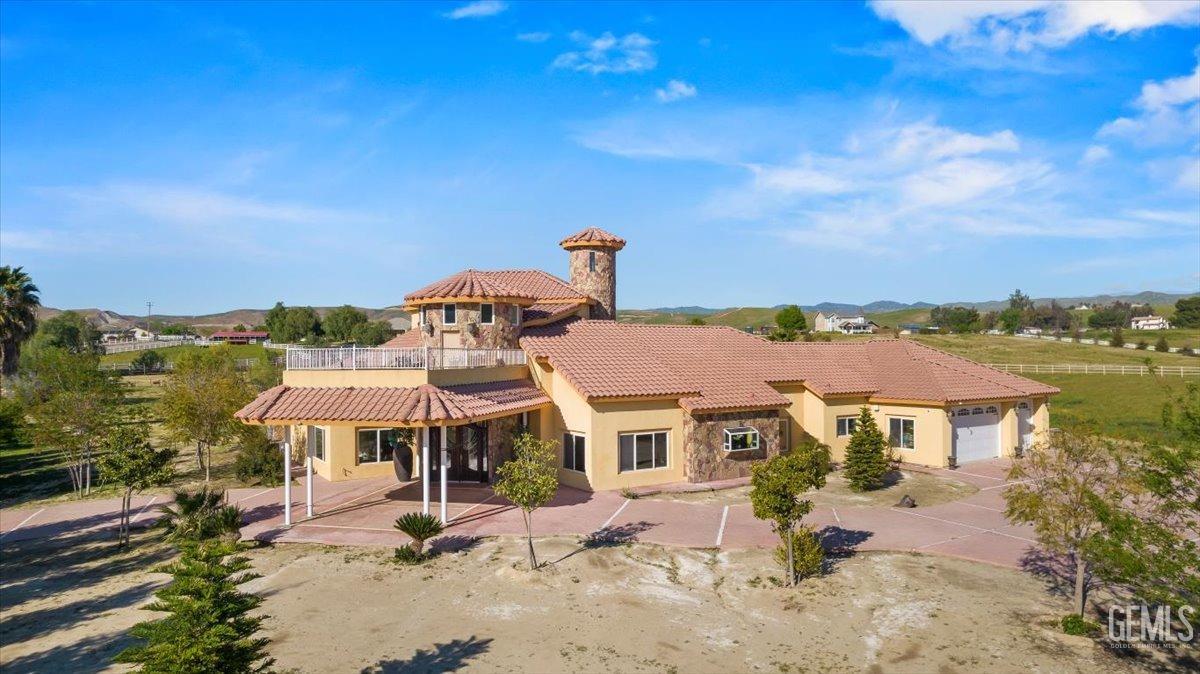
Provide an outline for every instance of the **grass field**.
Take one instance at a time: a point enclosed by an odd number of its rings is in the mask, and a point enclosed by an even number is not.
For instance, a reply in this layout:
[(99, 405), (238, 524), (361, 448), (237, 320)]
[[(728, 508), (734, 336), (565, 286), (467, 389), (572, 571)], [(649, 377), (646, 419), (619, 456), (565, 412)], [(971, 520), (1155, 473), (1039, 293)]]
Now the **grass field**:
[(1148, 358), (1156, 365), (1177, 365), (1200, 366), (1200, 359), (1179, 354), (1162, 353), (1104, 346), (996, 335), (965, 334), (961, 335), (915, 335), (910, 338), (932, 347), (985, 363), (1059, 364), (1081, 363), (1140, 365)]
[(1105, 375), (1027, 375), (1031, 378), (1060, 388), (1062, 393), (1052, 398), (1050, 405), (1051, 426), (1059, 428), (1088, 430), (1112, 437), (1145, 441), (1151, 441), (1163, 438), (1162, 413), (1164, 404), (1184, 391), (1188, 382), (1196, 382), (1197, 378), (1160, 378), (1151, 376)]
[[(235, 359), (257, 358), (267, 351), (261, 344), (231, 344), (218, 347), (230, 349)], [(168, 361), (174, 360), (186, 352), (217, 347), (207, 347), (191, 345), (183, 345), (154, 349)], [(101, 363), (129, 363), (136, 359), (144, 350), (112, 354), (106, 354), (101, 357)], [(279, 354), (281, 352), (274, 349), (273, 353)]]

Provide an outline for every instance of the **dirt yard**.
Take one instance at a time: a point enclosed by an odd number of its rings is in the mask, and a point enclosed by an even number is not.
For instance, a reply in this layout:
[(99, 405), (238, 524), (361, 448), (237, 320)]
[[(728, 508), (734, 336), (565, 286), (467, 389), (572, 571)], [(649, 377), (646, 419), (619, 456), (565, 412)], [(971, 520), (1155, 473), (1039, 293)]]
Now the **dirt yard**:
[[(777, 587), (768, 552), (755, 550), (728, 552), (666, 548), (638, 544), (588, 548), (569, 538), (539, 540), (538, 551), (549, 564), (536, 574), (525, 571), (521, 540), (505, 538), (471, 542), (420, 567), (396, 566), (384, 550), (296, 545), (265, 546), (249, 553), (262, 577), (245, 587), (264, 596), (272, 651), (280, 668), (306, 672), (425, 672), (454, 670), (517, 672), (596, 671), (683, 672), (930, 671), (1049, 672), (1135, 671), (1135, 667), (1085, 639), (1062, 636), (1049, 624), (1066, 606), (1029, 575), (977, 563), (912, 554), (869, 553), (838, 561), (832, 573), (793, 590)], [(146, 571), (168, 554), (152, 534), (138, 534), (132, 551), (114, 554), (110, 541), (31, 541), (4, 545), (0, 655), (5, 672), (118, 671), (108, 659), (128, 643), (127, 628), (155, 614), (137, 609), (167, 577)]]
[[(959, 500), (978, 491), (978, 487), (952, 477), (913, 471), (902, 470), (889, 473), (885, 487), (875, 490), (861, 493), (852, 491), (840, 471), (828, 475), (826, 487), (811, 493), (809, 497), (815, 505), (839, 508), (867, 506), (876, 507), (888, 507), (896, 505), (904, 495), (909, 495), (921, 506), (930, 506)], [(721, 505), (735, 505), (747, 503), (749, 499), (749, 485), (722, 490), (676, 493), (665, 492), (643, 497), (648, 499)]]

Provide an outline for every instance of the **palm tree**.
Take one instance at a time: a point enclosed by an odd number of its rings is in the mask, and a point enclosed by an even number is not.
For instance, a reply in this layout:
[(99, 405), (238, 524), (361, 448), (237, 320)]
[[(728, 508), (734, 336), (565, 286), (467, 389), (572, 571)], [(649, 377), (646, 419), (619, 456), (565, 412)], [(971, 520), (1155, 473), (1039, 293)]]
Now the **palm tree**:
[(21, 345), (33, 335), (37, 323), (36, 312), (40, 305), (39, 290), (22, 267), (0, 266), (0, 375), (9, 376), (16, 372)]
[(195, 492), (180, 490), (174, 491), (174, 505), (162, 508), (163, 516), (158, 525), (167, 530), (167, 538), (173, 542), (196, 541), (218, 538), (232, 542), (238, 540), (243, 514), (242, 509), (232, 505), (224, 505), (224, 492), (210, 490), (207, 486)]

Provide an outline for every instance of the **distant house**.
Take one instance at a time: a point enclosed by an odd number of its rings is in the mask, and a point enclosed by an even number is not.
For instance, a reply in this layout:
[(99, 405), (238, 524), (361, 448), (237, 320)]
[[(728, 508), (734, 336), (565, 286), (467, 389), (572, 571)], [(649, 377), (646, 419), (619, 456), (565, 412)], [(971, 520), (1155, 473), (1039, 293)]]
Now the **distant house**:
[(132, 338), (130, 332), (126, 329), (110, 325), (99, 327), (98, 331), (100, 334), (100, 341), (104, 343), (109, 343), (127, 341)]
[(1043, 329), (1038, 327), (1025, 327), (1020, 330), (1020, 334), (1039, 336), (1043, 334)]
[(1090, 306), (1086, 304), (1081, 304), (1071, 308), (1075, 309), (1073, 310), (1085, 311), (1090, 310)]
[(904, 335), (919, 334), (924, 327), (923, 325), (914, 323), (903, 323), (898, 325), (901, 334)]
[(814, 330), (818, 332), (839, 332), (843, 334), (873, 334), (879, 326), (862, 315), (848, 317), (840, 316), (836, 313), (826, 314), (819, 312), (814, 319)]
[(143, 342), (154, 341), (158, 335), (148, 330), (138, 327), (134, 327), (129, 332), (135, 341)]
[(1147, 315), (1149, 316), (1133, 317), (1131, 320), (1131, 328), (1135, 330), (1153, 330), (1170, 329), (1170, 324), (1163, 316)]
[(232, 344), (255, 344), (264, 342), (269, 339), (269, 332), (263, 331), (220, 331), (212, 334), (209, 339), (214, 342), (222, 342)]

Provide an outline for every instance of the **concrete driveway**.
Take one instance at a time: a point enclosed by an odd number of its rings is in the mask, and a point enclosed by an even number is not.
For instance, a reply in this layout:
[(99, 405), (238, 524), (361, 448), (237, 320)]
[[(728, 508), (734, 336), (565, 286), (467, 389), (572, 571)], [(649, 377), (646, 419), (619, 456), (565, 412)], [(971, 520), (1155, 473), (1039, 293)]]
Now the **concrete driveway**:
[[(1015, 568), (1035, 541), (1030, 527), (1011, 525), (1002, 514), (1007, 459), (971, 463), (957, 470), (922, 469), (974, 484), (979, 491), (963, 499), (939, 505), (909, 509), (877, 507), (816, 508), (804, 521), (821, 533), (827, 547), (860, 550), (909, 550), (957, 557)], [(613, 541), (634, 541), (699, 548), (771, 547), (779, 542), (769, 524), (754, 518), (748, 501), (724, 505), (645, 498), (630, 500), (615, 492), (588, 493), (562, 486), (553, 502), (534, 513), (534, 535), (594, 536)], [(245, 537), (278, 542), (306, 542), (336, 545), (373, 545), (394, 547), (408, 540), (391, 525), (403, 513), (421, 510), (420, 483), (399, 484), (389, 478), (332, 483), (317, 478), (314, 484), (314, 518), (305, 518), (303, 485), (292, 488), (294, 525), (283, 527), (282, 488), (229, 490), (228, 498), (246, 511)], [(475, 537), (525, 534), (521, 512), (484, 486), (456, 485), (449, 487), (449, 526), (439, 545), (452, 548)], [(89, 528), (115, 528), (119, 501), (91, 501), (0, 512), (0, 543)], [(164, 497), (143, 496), (135, 501), (135, 524), (149, 524)], [(438, 489), (434, 488), (432, 509), (436, 514)]]

